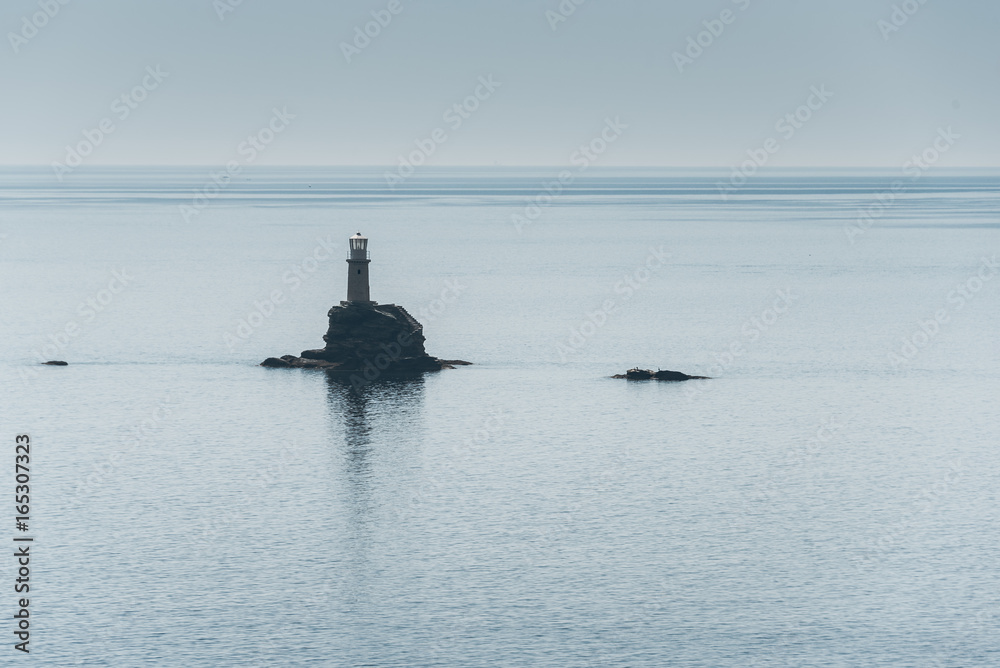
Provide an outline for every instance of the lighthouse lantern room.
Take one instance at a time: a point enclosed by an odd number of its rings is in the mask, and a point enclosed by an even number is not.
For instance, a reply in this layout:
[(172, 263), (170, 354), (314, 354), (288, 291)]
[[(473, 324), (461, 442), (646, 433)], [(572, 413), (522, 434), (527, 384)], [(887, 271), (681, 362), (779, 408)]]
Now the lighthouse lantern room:
[(347, 302), (367, 304), (374, 304), (370, 299), (369, 270), (370, 257), (367, 249), (368, 239), (359, 233), (349, 238), (349, 254), (347, 261), (349, 268)]

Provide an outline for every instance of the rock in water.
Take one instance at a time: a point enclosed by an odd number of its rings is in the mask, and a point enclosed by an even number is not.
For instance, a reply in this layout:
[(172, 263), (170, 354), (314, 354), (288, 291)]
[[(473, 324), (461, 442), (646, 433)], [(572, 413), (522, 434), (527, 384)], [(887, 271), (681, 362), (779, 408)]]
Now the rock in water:
[(41, 364), (44, 364), (42, 365), (63, 366), (68, 366), (68, 363), (64, 361), (47, 361)]
[(410, 358), (427, 357), (421, 325), (403, 308), (394, 304), (369, 306), (348, 302), (342, 305), (332, 307), (328, 313), (329, 327), (324, 339), (326, 345), (323, 349), (304, 351), (301, 357), (345, 364), (371, 359), (381, 354), (386, 354), (399, 358)]
[(390, 304), (343, 302), (328, 311), (329, 327), (324, 339), (326, 346), (321, 349), (302, 351), (300, 358), (289, 355), (265, 360), (261, 365), (276, 368), (313, 368), (344, 371), (364, 371), (368, 375), (392, 372), (433, 371), (470, 363), (459, 360), (442, 360), (428, 355), (425, 350), (422, 325), (401, 306)]
[(612, 378), (634, 380), (651, 380), (674, 381), (684, 381), (694, 379), (709, 379), (708, 377), (698, 376), (691, 376), (677, 371), (661, 370), (654, 372), (650, 370), (635, 368), (629, 370), (624, 374), (617, 374)]
[(693, 379), (708, 379), (708, 377), (698, 376), (691, 376), (677, 371), (659, 370), (652, 375), (655, 380), (676, 381), (681, 381)]

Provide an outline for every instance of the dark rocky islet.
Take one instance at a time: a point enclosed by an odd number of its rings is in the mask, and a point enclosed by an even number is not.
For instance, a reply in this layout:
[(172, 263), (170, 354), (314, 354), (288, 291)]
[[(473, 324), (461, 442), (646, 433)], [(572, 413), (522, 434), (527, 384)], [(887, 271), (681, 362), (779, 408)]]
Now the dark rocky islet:
[(709, 379), (709, 377), (688, 375), (681, 372), (666, 370), (660, 370), (654, 371), (646, 369), (634, 368), (629, 370), (622, 374), (613, 375), (612, 378), (634, 380), (683, 381), (697, 379)]
[(289, 355), (268, 358), (261, 363), (263, 367), (318, 369), (333, 371), (364, 372), (372, 374), (434, 371), (472, 364), (461, 360), (443, 360), (427, 354), (424, 345), (423, 326), (401, 306), (393, 304), (343, 302), (328, 311), (329, 325), (325, 338), (325, 348), (303, 351), (299, 356)]

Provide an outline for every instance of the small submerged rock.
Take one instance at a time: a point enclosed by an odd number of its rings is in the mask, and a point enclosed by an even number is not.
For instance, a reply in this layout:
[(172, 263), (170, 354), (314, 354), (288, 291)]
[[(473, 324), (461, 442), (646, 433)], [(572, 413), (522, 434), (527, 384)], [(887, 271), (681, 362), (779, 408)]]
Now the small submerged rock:
[(43, 365), (60, 366), (68, 366), (68, 363), (64, 361), (47, 361), (42, 363)]
[(659, 370), (655, 371), (644, 369), (634, 368), (629, 370), (624, 374), (619, 374), (612, 377), (617, 379), (640, 380), (682, 381), (694, 379), (709, 379), (709, 377), (688, 375), (681, 372), (666, 370)]

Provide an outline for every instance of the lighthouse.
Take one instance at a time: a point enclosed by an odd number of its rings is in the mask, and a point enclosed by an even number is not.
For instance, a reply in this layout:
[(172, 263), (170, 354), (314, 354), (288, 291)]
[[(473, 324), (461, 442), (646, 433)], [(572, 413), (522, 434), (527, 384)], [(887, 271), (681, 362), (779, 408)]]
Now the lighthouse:
[(370, 299), (369, 272), (368, 264), (371, 262), (367, 248), (368, 239), (359, 232), (349, 239), (349, 255), (347, 259), (349, 270), (348, 279), (347, 302), (365, 304), (375, 304)]
[(303, 351), (300, 357), (289, 355), (264, 359), (260, 366), (274, 368), (322, 369), (350, 372), (349, 383), (356, 391), (380, 378), (385, 373), (409, 373), (447, 369), (470, 363), (459, 360), (444, 360), (428, 355), (424, 346), (423, 326), (403, 307), (395, 304), (379, 304), (370, 300), (368, 239), (359, 233), (349, 238), (347, 300), (331, 307), (327, 314), (329, 326), (323, 338), (324, 348)]

